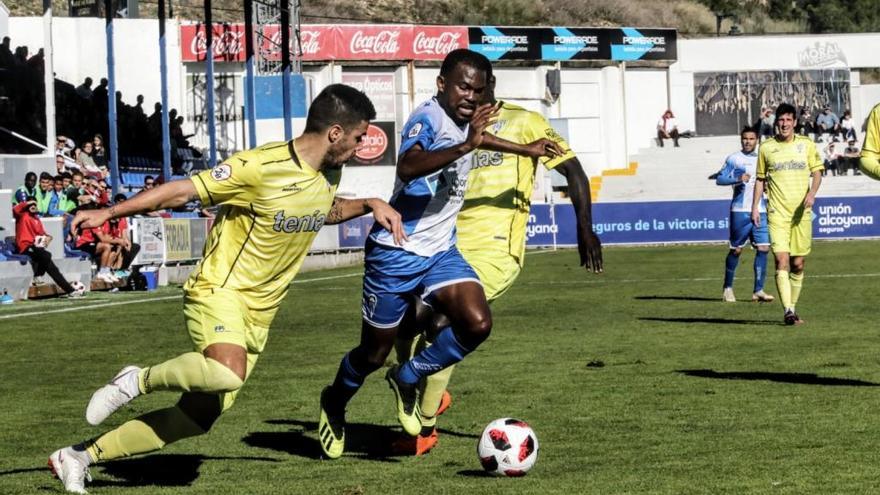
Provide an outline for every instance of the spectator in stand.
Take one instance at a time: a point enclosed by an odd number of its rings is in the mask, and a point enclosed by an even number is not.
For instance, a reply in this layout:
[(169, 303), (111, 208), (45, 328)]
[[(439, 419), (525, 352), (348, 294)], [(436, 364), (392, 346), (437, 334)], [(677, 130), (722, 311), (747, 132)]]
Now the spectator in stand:
[(66, 194), (66, 192), (70, 187), (72, 183), (72, 175), (68, 172), (64, 172), (61, 174), (62, 180), (62, 187)]
[(857, 132), (855, 126), (850, 110), (846, 110), (840, 122), (840, 131), (843, 141), (858, 140)]
[(27, 172), (25, 176), (24, 184), (18, 188), (13, 196), (13, 205), (18, 204), (23, 198), (32, 197), (36, 197), (37, 191), (36, 187), (37, 179), (36, 173), (32, 172)]
[[(156, 179), (150, 175), (144, 176), (143, 189), (138, 193), (150, 190), (154, 188), (156, 184)], [(152, 217), (163, 217), (168, 215), (164, 210), (158, 210), (145, 213), (143, 216)]]
[(48, 212), (48, 216), (61, 217), (67, 214), (76, 207), (75, 203), (69, 199), (64, 189), (64, 181), (63, 176), (59, 175), (54, 177), (53, 188), (49, 201)]
[(861, 175), (859, 168), (859, 159), (861, 152), (861, 150), (855, 139), (850, 139), (847, 146), (844, 150), (843, 155), (840, 160), (844, 165), (845, 170), (844, 175), (848, 174), (848, 170), (852, 169), (855, 175)]
[[(120, 276), (128, 276), (131, 263), (140, 251), (140, 245), (132, 242), (128, 230), (127, 218), (111, 219), (109, 222), (109, 229), (108, 233), (114, 238), (122, 240), (122, 244), (115, 247), (118, 253), (116, 264), (117, 271), (115, 275)], [(114, 204), (119, 204), (127, 200), (126, 195), (119, 193), (114, 198)]]
[(104, 173), (97, 165), (92, 157), (93, 147), (93, 143), (89, 141), (85, 141), (82, 145), (82, 148), (76, 150), (76, 161), (83, 171), (84, 171), (85, 175), (94, 178), (104, 178)]
[(115, 266), (119, 252), (117, 246), (123, 245), (122, 239), (112, 237), (109, 233), (110, 231), (109, 221), (100, 227), (83, 229), (75, 238), (75, 248), (90, 254), (94, 262), (98, 265), (99, 269), (96, 279), (111, 284), (118, 282), (119, 278), (114, 275), (111, 268)]
[(664, 146), (663, 139), (672, 139), (675, 147), (679, 147), (679, 133), (676, 120), (672, 111), (668, 109), (664, 113), (659, 120), (657, 124), (657, 139), (660, 147)]
[(91, 77), (86, 77), (84, 81), (81, 85), (76, 87), (76, 93), (84, 99), (90, 99), (92, 92), (92, 87), (93, 81)]
[(835, 137), (824, 149), (824, 164), (826, 171), (822, 174), (827, 174), (826, 170), (832, 172), (832, 176), (838, 175), (841, 154), (838, 148), (839, 140)]
[(41, 172), (39, 179), (39, 186), (34, 196), (36, 199), (39, 214), (44, 216), (48, 215), (50, 201), (53, 190), (53, 186), (54, 180), (53, 176), (46, 172)]
[(71, 182), (67, 189), (68, 198), (75, 201), (77, 205), (85, 204), (87, 194), (84, 187), (84, 177), (82, 173), (78, 171), (76, 171), (71, 174)]
[(755, 127), (759, 129), (759, 139), (763, 140), (773, 136), (775, 133), (775, 127), (774, 129), (775, 122), (774, 109), (771, 107), (763, 107), (761, 115), (758, 122), (756, 123)]
[(806, 136), (812, 139), (815, 131), (814, 127), (812, 114), (808, 108), (802, 108), (798, 119), (796, 131), (798, 134)]
[(818, 142), (823, 142), (825, 134), (832, 137), (839, 133), (840, 127), (840, 122), (838, 116), (832, 112), (830, 106), (826, 105), (824, 108), (822, 113), (817, 116), (815, 129), (818, 137), (819, 135)]
[(103, 138), (101, 134), (95, 134), (92, 141), (93, 146), (92, 157), (96, 165), (100, 168), (106, 169), (108, 164), (108, 160), (106, 154), (106, 150), (103, 144)]
[(13, 212), (16, 222), (16, 245), (19, 253), (27, 255), (31, 260), (34, 277), (40, 277), (45, 274), (49, 275), (58, 287), (70, 297), (80, 297), (84, 295), (84, 289), (75, 289), (62, 275), (52, 260), (51, 253), (45, 249), (53, 238), (46, 233), (42, 223), (37, 215), (37, 200), (32, 196), (28, 196), (13, 208)]

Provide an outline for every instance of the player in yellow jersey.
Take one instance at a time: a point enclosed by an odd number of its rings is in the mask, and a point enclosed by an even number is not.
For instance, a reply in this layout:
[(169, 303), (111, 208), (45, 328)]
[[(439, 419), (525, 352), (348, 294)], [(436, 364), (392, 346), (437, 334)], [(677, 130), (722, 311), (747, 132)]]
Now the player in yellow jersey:
[[(603, 271), (601, 245), (592, 228), (590, 185), (582, 166), (569, 145), (540, 114), (510, 103), (496, 100), (494, 95), (495, 79), (492, 75), (487, 92), (487, 101), (499, 106), (496, 123), (487, 129), (499, 138), (523, 144), (543, 138), (556, 142), (563, 151), (562, 155), (537, 159), (519, 155), (479, 149), (473, 156), (475, 164), (469, 175), (464, 205), (456, 221), (457, 245), (465, 259), (477, 273), (490, 303), (506, 292), (513, 284), (523, 267), (530, 202), (535, 176), (541, 163), (546, 169), (556, 170), (566, 177), (577, 220), (577, 237), (581, 266), (598, 273)], [(417, 437), (402, 436), (395, 443), (393, 449), (398, 454), (421, 455), (432, 449), (437, 443), (436, 415), (447, 407), (451, 399), (446, 389), (453, 367), (428, 376), (421, 396), (420, 407), (422, 430)], [(399, 362), (404, 362), (413, 350), (413, 329), (431, 327), (427, 334), (433, 335), (448, 324), (444, 315), (433, 315), (434, 322), (418, 324), (408, 318), (409, 329), (396, 344)], [(426, 307), (419, 307), (419, 321), (431, 321)], [(416, 342), (415, 349), (425, 346), (428, 338), (423, 333)]]
[(757, 180), (755, 188), (751, 216), (756, 226), (760, 225), (761, 218), (759, 205), (765, 189), (768, 197), (767, 214), (770, 240), (776, 263), (776, 281), (780, 300), (784, 309), (784, 321), (787, 326), (803, 323), (795, 309), (803, 285), (805, 258), (811, 251), (812, 233), (812, 207), (821, 182), (823, 168), (822, 161), (811, 138), (794, 134), (796, 111), (792, 105), (784, 103), (778, 106), (775, 115), (777, 132), (774, 138), (767, 140), (760, 145), (756, 174)]
[(880, 103), (874, 107), (869, 116), (867, 123), (865, 140), (861, 150), (860, 161), (860, 169), (867, 175), (876, 180), (880, 180)]
[(337, 84), (324, 89), (311, 104), (304, 133), (292, 141), (269, 144), (236, 154), (216, 167), (185, 180), (167, 183), (108, 209), (79, 212), (73, 221), (71, 229), (98, 227), (109, 219), (180, 206), (197, 198), (206, 206), (221, 206), (208, 237), (203, 258), (184, 286), (183, 314), (193, 350), (159, 364), (143, 368), (128, 366), (91, 397), (85, 419), (94, 426), (137, 396), (157, 391), (173, 391), (183, 393), (176, 405), (139, 416), (96, 438), (52, 453), (48, 464), (68, 492), (83, 493), (89, 464), (159, 450), (168, 443), (206, 433), (223, 412), (231, 406), (263, 350), (272, 320), (321, 226), (338, 223), (372, 211), (377, 222), (393, 232), (398, 243), (405, 239), (399, 213), (379, 199), (349, 200), (335, 197), (342, 165), (352, 157), (376, 112), (368, 97), (353, 88)]

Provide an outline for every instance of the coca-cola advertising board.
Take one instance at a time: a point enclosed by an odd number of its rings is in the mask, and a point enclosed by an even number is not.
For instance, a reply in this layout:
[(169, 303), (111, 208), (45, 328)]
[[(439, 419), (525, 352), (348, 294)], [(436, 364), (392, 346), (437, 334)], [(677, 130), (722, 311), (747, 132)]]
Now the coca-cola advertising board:
[(358, 149), (355, 155), (349, 163), (349, 165), (396, 165), (396, 154), (395, 123), (386, 121), (377, 121), (370, 124), (366, 133), (361, 140), (361, 145)]
[(375, 73), (343, 72), (342, 77), (342, 83), (353, 87), (366, 94), (372, 102), (376, 111), (376, 120), (385, 121), (394, 121), (396, 117), (394, 75), (389, 73)]
[(359, 25), (355, 26), (339, 26), (337, 30), (338, 38), (336, 58), (343, 60), (402, 60), (411, 59), (412, 26), (390, 25)]
[[(213, 61), (241, 62), (245, 60), (245, 30), (243, 24), (222, 24), (214, 23), (213, 28)], [(182, 60), (186, 62), (205, 61), (207, 50), (207, 40), (205, 24), (185, 24), (180, 26), (180, 39)]]
[[(302, 25), (300, 31), (300, 48), (301, 60), (308, 61), (333, 60), (337, 58), (338, 30), (336, 26), (326, 25)], [(264, 34), (260, 48), (265, 59), (270, 60), (281, 60), (281, 30), (279, 25), (266, 25), (263, 30)], [(292, 57), (297, 53), (295, 49), (297, 41), (292, 35), (290, 40)]]
[(448, 26), (413, 26), (411, 55), (414, 60), (443, 60), (448, 53), (456, 49), (468, 47), (468, 31), (466, 27)]

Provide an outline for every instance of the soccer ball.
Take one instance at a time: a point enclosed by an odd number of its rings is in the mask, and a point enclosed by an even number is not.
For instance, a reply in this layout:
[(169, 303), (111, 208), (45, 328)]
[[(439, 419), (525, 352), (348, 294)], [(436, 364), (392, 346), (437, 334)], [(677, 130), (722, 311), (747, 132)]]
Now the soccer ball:
[(523, 421), (512, 418), (501, 418), (493, 421), (486, 426), (479, 440), (477, 451), (482, 466), (489, 473), (500, 476), (524, 476), (533, 466), (537, 459), (539, 446), (537, 438), (529, 425)]
[(83, 283), (77, 280), (75, 281), (71, 281), (70, 284), (75, 291), (71, 294), (75, 297), (79, 297), (85, 294), (85, 287)]

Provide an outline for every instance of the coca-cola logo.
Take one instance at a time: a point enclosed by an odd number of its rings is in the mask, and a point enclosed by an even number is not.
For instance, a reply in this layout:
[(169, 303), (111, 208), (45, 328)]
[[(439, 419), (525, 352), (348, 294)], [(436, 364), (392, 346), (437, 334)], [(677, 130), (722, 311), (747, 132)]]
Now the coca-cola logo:
[(305, 55), (316, 55), (320, 50), (320, 38), (321, 32), (312, 30), (302, 30), (300, 33), (300, 43), (301, 53)]
[(372, 35), (366, 35), (360, 30), (355, 32), (350, 41), (350, 52), (353, 54), (393, 55), (399, 51), (399, 46), (398, 39), (400, 35), (400, 31), (394, 31), (384, 30)]
[(372, 163), (383, 156), (388, 147), (388, 137), (384, 130), (375, 125), (370, 124), (366, 134), (362, 137), (361, 144), (356, 153), (356, 157), (362, 161)]
[[(218, 34), (215, 31), (212, 42), (212, 53), (214, 58), (234, 59), (244, 51), (243, 39), (244, 33), (240, 31), (224, 31)], [(199, 57), (205, 56), (207, 52), (207, 35), (205, 30), (197, 31), (190, 44), (191, 53)]]
[(415, 36), (413, 43), (413, 53), (418, 54), (445, 55), (459, 47), (459, 39), (462, 33), (447, 32), (443, 32), (436, 36), (428, 36), (423, 30)]

